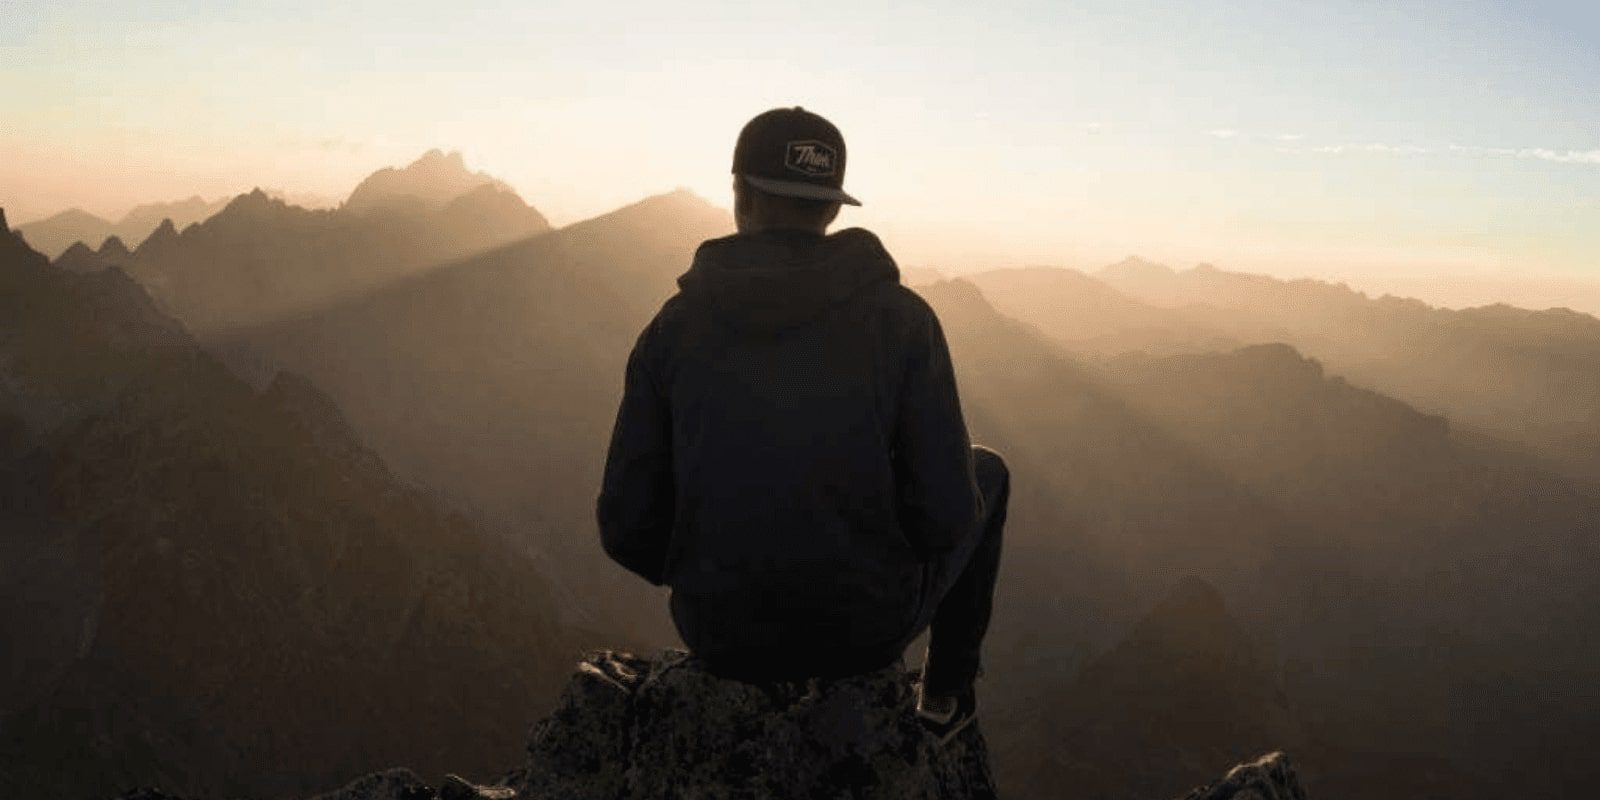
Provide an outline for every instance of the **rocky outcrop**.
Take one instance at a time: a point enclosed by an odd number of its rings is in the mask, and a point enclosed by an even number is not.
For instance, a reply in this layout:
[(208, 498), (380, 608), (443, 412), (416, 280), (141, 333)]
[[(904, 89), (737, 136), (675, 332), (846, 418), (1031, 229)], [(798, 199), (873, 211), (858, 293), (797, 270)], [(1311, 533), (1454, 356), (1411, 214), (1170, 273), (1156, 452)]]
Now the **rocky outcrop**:
[(1267, 755), (1256, 761), (1235, 766), (1221, 781), (1196, 789), (1182, 800), (1306, 800), (1306, 795), (1286, 755), (1279, 751)]
[[(673, 650), (650, 659), (604, 650), (589, 655), (579, 664), (554, 712), (531, 729), (528, 764), (485, 786), (450, 774), (436, 787), (406, 768), (372, 773), (312, 800), (578, 800), (788, 798), (853, 798), (857, 800), (992, 800), (997, 794), (986, 742), (976, 723), (942, 746), (919, 725), (912, 711), (914, 676), (897, 667), (843, 679), (761, 684), (748, 684), (716, 678), (691, 656)], [(1240, 765), (1214, 784), (1196, 790), (1182, 800), (1306, 800), (1286, 755), (1274, 752), (1253, 763)], [(120, 800), (178, 800), (157, 790), (140, 788)]]
[(706, 672), (696, 660), (674, 652), (650, 661), (618, 653), (598, 653), (583, 661), (553, 715), (533, 728), (528, 768), (506, 782), (522, 797), (627, 798), (855, 797), (888, 800), (994, 798), (995, 788), (986, 746), (976, 724), (942, 747), (914, 719), (910, 676), (896, 667), (841, 680), (754, 685), (720, 679)]

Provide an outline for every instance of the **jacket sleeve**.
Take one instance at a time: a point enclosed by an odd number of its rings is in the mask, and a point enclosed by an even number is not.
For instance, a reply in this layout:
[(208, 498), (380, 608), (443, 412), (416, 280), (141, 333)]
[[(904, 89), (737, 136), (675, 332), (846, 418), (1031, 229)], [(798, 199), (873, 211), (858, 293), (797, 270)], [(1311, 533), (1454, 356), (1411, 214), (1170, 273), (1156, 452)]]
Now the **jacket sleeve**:
[(625, 372), (623, 396), (614, 427), (597, 506), (597, 516), (603, 548), (613, 560), (657, 586), (664, 582), (665, 560), (674, 520), (675, 494), (672, 470), (671, 423), (668, 401), (651, 373), (649, 357), (656, 321), (643, 331), (630, 355)]
[(942, 329), (933, 311), (922, 304), (923, 314), (909, 342), (908, 362), (899, 398), (895, 437), (895, 468), (900, 491), (899, 514), (902, 528), (912, 545), (928, 555), (953, 548), (966, 536), (974, 535), (982, 504), (975, 480), (972, 450), (962, 414), (951, 359)]

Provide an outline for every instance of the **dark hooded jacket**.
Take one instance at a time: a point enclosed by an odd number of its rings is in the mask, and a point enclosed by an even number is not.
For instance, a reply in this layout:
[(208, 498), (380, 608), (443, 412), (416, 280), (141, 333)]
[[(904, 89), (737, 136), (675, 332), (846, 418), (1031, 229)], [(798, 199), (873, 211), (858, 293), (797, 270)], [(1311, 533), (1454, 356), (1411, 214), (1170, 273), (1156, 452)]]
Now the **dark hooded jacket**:
[(945, 339), (935, 315), (923, 299), (900, 284), (897, 267), (874, 234), (851, 228), (828, 236), (791, 231), (735, 235), (702, 243), (679, 289), (641, 334), (630, 357), (598, 506), (603, 546), (616, 561), (652, 582), (671, 586), (673, 619), (690, 649), (727, 673), (755, 678), (842, 674), (882, 666), (898, 656), (910, 639), (928, 586), (929, 564), (974, 531), (979, 508), (969, 444)]

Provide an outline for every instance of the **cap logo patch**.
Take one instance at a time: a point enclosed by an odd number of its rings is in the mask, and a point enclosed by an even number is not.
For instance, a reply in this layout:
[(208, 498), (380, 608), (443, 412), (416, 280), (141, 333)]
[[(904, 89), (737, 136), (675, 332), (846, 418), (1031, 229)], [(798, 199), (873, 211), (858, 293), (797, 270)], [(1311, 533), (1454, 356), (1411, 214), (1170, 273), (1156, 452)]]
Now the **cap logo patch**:
[(826, 177), (835, 175), (837, 160), (837, 151), (831, 146), (816, 139), (788, 142), (785, 160), (785, 165), (788, 169), (814, 177)]

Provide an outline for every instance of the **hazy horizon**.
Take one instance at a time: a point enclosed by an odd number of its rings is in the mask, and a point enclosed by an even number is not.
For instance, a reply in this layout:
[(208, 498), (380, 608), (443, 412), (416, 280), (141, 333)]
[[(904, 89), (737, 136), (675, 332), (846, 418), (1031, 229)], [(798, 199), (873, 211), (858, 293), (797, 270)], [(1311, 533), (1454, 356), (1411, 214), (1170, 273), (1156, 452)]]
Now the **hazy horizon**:
[[(1386, 275), (1361, 272), (1358, 265), (1330, 263), (1320, 265), (1322, 272), (1310, 268), (1286, 269), (1272, 262), (1234, 264), (1204, 257), (1191, 260), (1166, 259), (1153, 256), (1150, 251), (1133, 250), (1116, 256), (1108, 251), (1099, 261), (1074, 263), (1001, 256), (986, 262), (960, 264), (936, 261), (919, 263), (901, 259), (902, 268), (930, 270), (951, 278), (974, 275), (995, 269), (1052, 267), (1090, 273), (1124, 258), (1136, 258), (1162, 264), (1180, 271), (1205, 263), (1225, 270), (1263, 274), (1283, 279), (1312, 279), (1341, 284), (1374, 297), (1389, 295), (1418, 299), (1437, 307), (1458, 309), (1503, 304), (1539, 310), (1562, 307), (1600, 317), (1600, 279), (1558, 276), (1528, 276), (1485, 270), (1452, 273), (1441, 271), (1404, 271)], [(139, 205), (178, 201), (179, 198), (150, 200), (109, 211), (84, 208), (80, 205), (24, 216), (1, 204), (12, 228), (43, 220), (69, 209), (81, 209), (114, 223)], [(343, 202), (344, 196), (261, 187), (290, 204), (310, 208), (332, 208)], [(557, 228), (598, 216), (615, 209), (604, 209), (589, 217), (551, 220)], [(731, 202), (703, 196), (707, 202), (730, 213)], [(903, 252), (892, 234), (885, 236), (892, 250)], [(257, 188), (251, 187), (218, 197), (229, 199)], [(391, 165), (374, 165), (374, 169), (404, 166), (406, 159)], [(187, 195), (184, 200), (196, 197), (212, 203), (218, 198)]]
[(589, 4), (266, 4), (20, 3), (0, 27), (0, 43), (15, 64), (0, 80), (10, 101), (0, 115), (0, 201), (17, 224), (75, 206), (103, 216), (146, 202), (240, 193), (255, 185), (339, 198), (375, 167), (407, 162), (429, 147), (459, 148), (478, 168), (507, 181), (559, 226), (680, 186), (726, 206), (728, 156), (739, 125), (759, 109), (801, 103), (835, 119), (851, 144), (849, 188), (867, 204), (840, 219), (880, 231), (904, 264), (958, 271), (1027, 264), (1100, 265), (1133, 253), (1177, 266), (1206, 262), (1287, 277), (1316, 276), (1376, 287), (1433, 286), (1438, 299), (1463, 292), (1447, 282), (1597, 295), (1600, 278), (1600, 53), (1596, 9), (1577, 2), (1295, 6), (1167, 3), (1139, 11), (1108, 3), (982, 8), (946, 2), (909, 12), (819, 5), (801, 19), (767, 8), (608, 6), (604, 17)]

